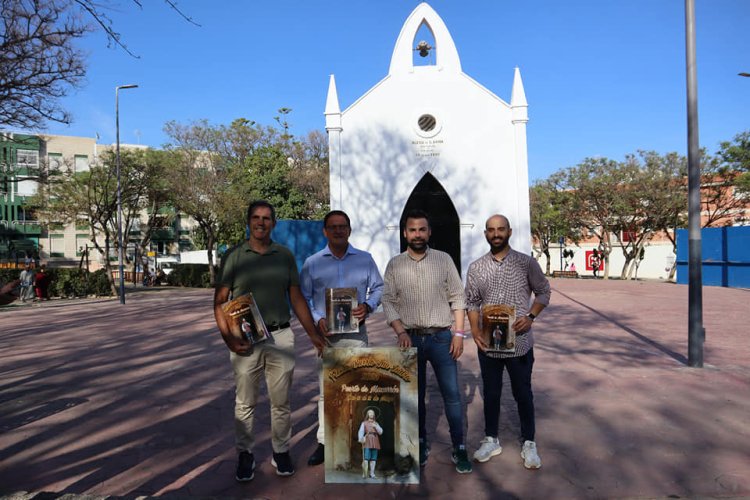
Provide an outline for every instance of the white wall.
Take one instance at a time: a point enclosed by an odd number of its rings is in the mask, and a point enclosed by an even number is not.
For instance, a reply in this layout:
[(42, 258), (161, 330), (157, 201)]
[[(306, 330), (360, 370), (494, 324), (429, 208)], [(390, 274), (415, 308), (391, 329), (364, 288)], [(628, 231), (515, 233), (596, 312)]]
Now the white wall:
[[(509, 217), (517, 238), (514, 247), (526, 253), (531, 251), (529, 223), (525, 122), (511, 106), (462, 72), (455, 45), (443, 22), (431, 7), (422, 2), (409, 16), (396, 43), (388, 75), (339, 115), (337, 102), (330, 104), (336, 89), (330, 90), (326, 113), (331, 147), (331, 208), (346, 210), (353, 221), (352, 244), (371, 252), (381, 270), (389, 259), (400, 251), (398, 227), (403, 208), (416, 185), (428, 171), (441, 183), (455, 206), (461, 226), (461, 266), (464, 272), (470, 262), (486, 251), (487, 245), (482, 233), (485, 221), (491, 214), (502, 213)], [(433, 66), (413, 66), (412, 61), (414, 36), (424, 19), (433, 30), (437, 51), (437, 64)], [(416, 124), (422, 114), (432, 114), (439, 121), (433, 132), (422, 132)], [(519, 75), (516, 90), (523, 96)], [(509, 89), (514, 73), (508, 68)], [(525, 96), (521, 114), (525, 119)]]
[[(675, 257), (672, 244), (668, 242), (648, 244), (645, 248), (644, 258), (638, 269), (638, 278), (651, 279), (661, 279), (666, 280)], [(597, 247), (593, 245), (585, 245), (581, 247), (573, 246), (564, 247), (575, 252), (573, 259), (569, 259), (568, 263), (575, 263), (576, 271), (582, 276), (592, 276), (592, 270), (586, 270), (585, 263), (585, 253)], [(625, 261), (621, 247), (614, 245), (610, 257), (610, 278), (619, 278)], [(554, 247), (550, 249), (551, 259), (551, 271), (560, 271), (560, 247)], [(544, 255), (536, 258), (544, 271), (546, 268), (546, 258)], [(604, 274), (600, 271), (599, 276)]]

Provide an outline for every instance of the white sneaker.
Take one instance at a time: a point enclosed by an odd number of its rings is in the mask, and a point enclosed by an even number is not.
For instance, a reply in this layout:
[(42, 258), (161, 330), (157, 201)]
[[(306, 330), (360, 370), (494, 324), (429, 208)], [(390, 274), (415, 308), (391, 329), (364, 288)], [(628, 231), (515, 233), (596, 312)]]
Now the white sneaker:
[(494, 437), (486, 436), (480, 443), (480, 447), (474, 453), (473, 458), (478, 462), (487, 462), (492, 457), (502, 453), (502, 448), (499, 442), (499, 439)]
[(537, 452), (536, 446), (535, 442), (528, 440), (524, 442), (522, 451), (521, 452), (521, 456), (524, 460), (524, 466), (528, 469), (539, 469), (541, 466), (541, 460)]

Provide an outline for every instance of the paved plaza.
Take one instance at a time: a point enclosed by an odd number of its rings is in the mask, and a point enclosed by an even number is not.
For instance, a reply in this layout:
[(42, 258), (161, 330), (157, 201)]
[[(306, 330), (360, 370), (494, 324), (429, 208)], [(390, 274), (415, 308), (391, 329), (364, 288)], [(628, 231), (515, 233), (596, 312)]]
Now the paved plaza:
[[(126, 497), (147, 496), (285, 499), (394, 498), (467, 499), (539, 498), (750, 498), (750, 330), (743, 315), (750, 299), (747, 289), (704, 288), (705, 368), (686, 367), (688, 287), (665, 283), (554, 279), (552, 303), (536, 322), (534, 384), (537, 413), (537, 442), (544, 467), (537, 471), (524, 470), (520, 456), (518, 419), (508, 385), (503, 394), (500, 437), (504, 452), (465, 476), (457, 474), (450, 460), (448, 428), (434, 379), (429, 376), (428, 430), (434, 447), (418, 485), (325, 485), (323, 466), (307, 467), (306, 459), (315, 448), (318, 387), (315, 356), (304, 332), (296, 325), (298, 358), (293, 391), (293, 457), (298, 471), (291, 478), (277, 477), (271, 464), (268, 399), (264, 396), (257, 412), (258, 445), (255, 454), (258, 465), (254, 481), (240, 485), (234, 478), (236, 459), (233, 440), (233, 379), (226, 349), (214, 325), (210, 290), (142, 289), (130, 294), (126, 306), (113, 299), (61, 300), (0, 308), (0, 495), (28, 492), (27, 498), (39, 493)], [(460, 380), (466, 408), (469, 452), (473, 453), (483, 435), (481, 383), (475, 345), (469, 340), (460, 364)], [(368, 320), (372, 346), (394, 346), (395, 342), (380, 312)]]

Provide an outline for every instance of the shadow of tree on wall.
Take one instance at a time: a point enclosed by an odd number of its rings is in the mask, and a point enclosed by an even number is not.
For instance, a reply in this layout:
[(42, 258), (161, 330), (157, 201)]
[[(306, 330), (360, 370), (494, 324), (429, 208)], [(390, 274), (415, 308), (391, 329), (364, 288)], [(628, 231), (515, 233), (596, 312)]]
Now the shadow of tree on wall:
[[(399, 225), (406, 203), (426, 174), (433, 176), (451, 198), (453, 205), (460, 206), (455, 198), (460, 194), (471, 196), (472, 177), (457, 174), (451, 165), (432, 157), (418, 157), (413, 144), (400, 132), (380, 127), (341, 137), (346, 149), (342, 151), (342, 176), (345, 187), (341, 206), (352, 218), (353, 229), (352, 239), (360, 247), (378, 256), (394, 256), (401, 252)], [(453, 235), (442, 236), (443, 226), (434, 226), (433, 231), (433, 241), (444, 241), (452, 239)], [(356, 177), (348, 177), (347, 165), (356, 162), (363, 165), (357, 172)], [(385, 262), (381, 258), (378, 263), (384, 272)], [(465, 250), (459, 245), (459, 251), (462, 256)], [(331, 164), (332, 169), (339, 167)], [(445, 226), (448, 231), (454, 230)]]

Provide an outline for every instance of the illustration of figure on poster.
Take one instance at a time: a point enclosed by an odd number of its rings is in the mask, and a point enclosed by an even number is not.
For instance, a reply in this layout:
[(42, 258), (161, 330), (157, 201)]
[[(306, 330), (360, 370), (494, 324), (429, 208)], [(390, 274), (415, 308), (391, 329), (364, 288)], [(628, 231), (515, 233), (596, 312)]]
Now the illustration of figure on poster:
[(339, 306), (338, 311), (336, 317), (336, 330), (342, 332), (348, 327), (348, 318), (347, 311), (344, 310), (344, 306)]
[(395, 451), (394, 435), (396, 435), (394, 426), (396, 411), (393, 404), (382, 401), (377, 402), (370, 400), (359, 401), (352, 399), (350, 403), (352, 417), (352, 444), (351, 455), (353, 464), (362, 464), (361, 472), (364, 478), (376, 478), (376, 467), (380, 477), (392, 474), (395, 469), (394, 455)]
[(376, 417), (376, 407), (369, 407), (366, 411), (364, 419), (361, 423), (358, 432), (358, 440), (362, 447), (363, 458), (362, 467), (363, 478), (376, 478), (375, 469), (379, 452), (381, 448), (380, 441), (380, 437), (384, 432)]

